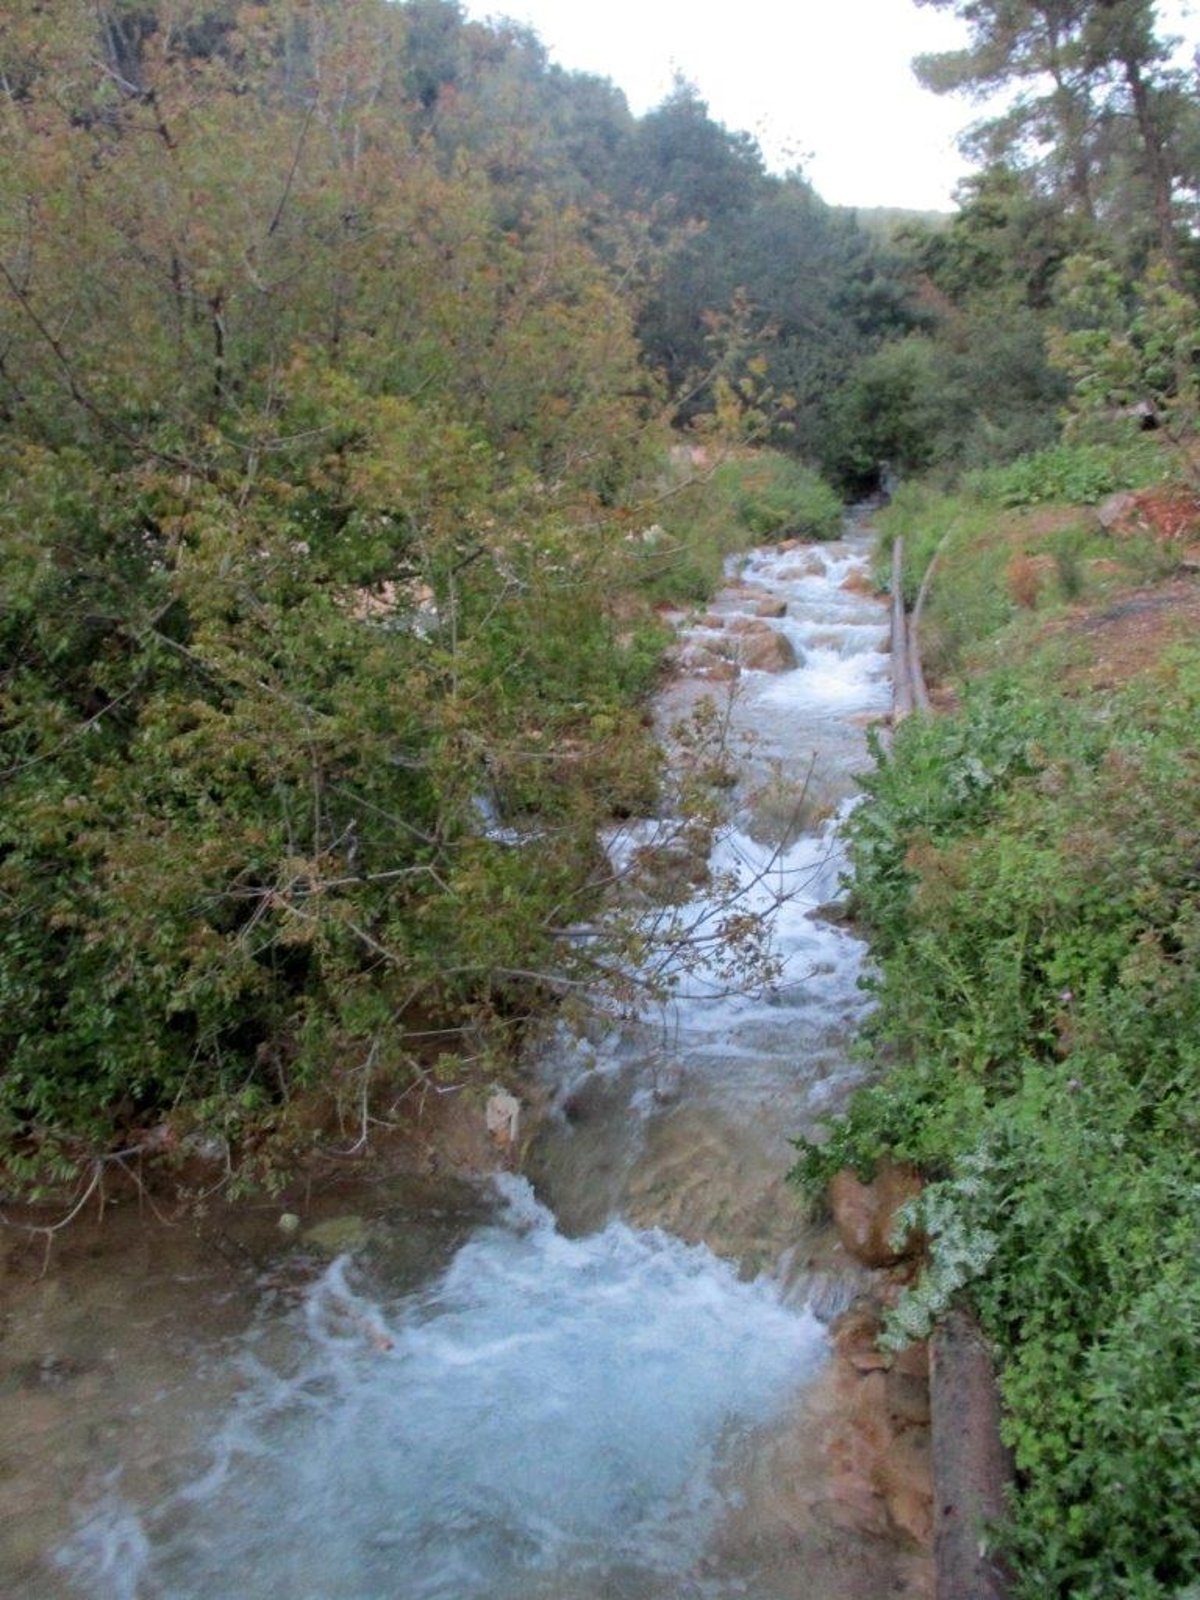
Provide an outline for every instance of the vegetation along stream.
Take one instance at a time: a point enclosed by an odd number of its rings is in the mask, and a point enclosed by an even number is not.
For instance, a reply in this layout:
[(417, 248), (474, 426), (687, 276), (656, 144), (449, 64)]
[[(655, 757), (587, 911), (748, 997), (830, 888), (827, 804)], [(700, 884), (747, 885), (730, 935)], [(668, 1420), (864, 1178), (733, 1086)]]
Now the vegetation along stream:
[[(822, 1376), (829, 1362), (828, 1318), (853, 1296), (854, 1278), (783, 1190), (791, 1139), (844, 1096), (854, 1077), (847, 1046), (862, 1009), (860, 941), (815, 910), (838, 892), (838, 824), (864, 756), (864, 724), (885, 710), (889, 691), (883, 607), (860, 592), (870, 537), (852, 523), (843, 541), (755, 553), (690, 638), (693, 667), (750, 634), (783, 638), (788, 670), (743, 672), (732, 686), (685, 673), (659, 699), (664, 729), (704, 693), (727, 699), (731, 746), (742, 748), (731, 815), (686, 914), (700, 922), (736, 876), (741, 904), (771, 913), (777, 976), (757, 994), (727, 992), (715, 963), (689, 972), (668, 1007), (544, 1048), (538, 1069), (549, 1103), (523, 1177), (506, 1173), (484, 1184), (396, 1181), (308, 1211), (294, 1236), (279, 1232), (277, 1209), (246, 1213), (220, 1254), (191, 1234), (112, 1226), (111, 1248), (28, 1291), (10, 1322), (0, 1449), (21, 1470), (4, 1478), (4, 1514), (21, 1535), (9, 1545), (0, 1579), (8, 1592), (50, 1597), (444, 1597), (755, 1596), (759, 1600), (919, 1592), (926, 1575), (919, 1554), (854, 1523), (832, 1488)], [(645, 845), (667, 822), (630, 824), (607, 842), (613, 857)]]
[[(924, 19), (951, 29), (910, 65), (923, 86), (961, 102), (970, 163), (948, 211), (913, 213), (882, 178), (844, 207), (710, 112), (712, 85), (680, 76), (650, 110), (525, 25), (460, 0), (5, 0), (0, 21), (0, 1593), (40, 1600), (862, 1600), (966, 1591), (946, 1546), (1026, 1600), (1196, 1600), (1200, 1569), (1200, 297), (1200, 100), (1186, 7), (1143, 0), (919, 0), (686, 18), (687, 70), (707, 29), (763, 113), (769, 55), (792, 116), (813, 113), (792, 66), (820, 71), (873, 151), (898, 122), (863, 53)], [(989, 1362), (986, 1496), (947, 1458), (946, 1341)], [(930, 698), (870, 750), (892, 691), (882, 588), (890, 571), (897, 640), (908, 608)], [(649, 70), (653, 32), (605, 8), (604, 38)], [(780, 152), (816, 147), (800, 123), (779, 123)]]

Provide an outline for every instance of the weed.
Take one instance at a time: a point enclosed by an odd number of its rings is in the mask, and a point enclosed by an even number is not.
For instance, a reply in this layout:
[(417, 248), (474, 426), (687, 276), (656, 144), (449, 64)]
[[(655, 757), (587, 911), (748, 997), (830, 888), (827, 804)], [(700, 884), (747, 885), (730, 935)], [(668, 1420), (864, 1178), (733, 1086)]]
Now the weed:
[(1013, 507), (1055, 503), (1094, 504), (1113, 492), (1156, 481), (1163, 471), (1162, 451), (1140, 439), (1121, 444), (1061, 444), (1027, 455), (1004, 467), (983, 470), (972, 475), (968, 483), (971, 490), (985, 500)]

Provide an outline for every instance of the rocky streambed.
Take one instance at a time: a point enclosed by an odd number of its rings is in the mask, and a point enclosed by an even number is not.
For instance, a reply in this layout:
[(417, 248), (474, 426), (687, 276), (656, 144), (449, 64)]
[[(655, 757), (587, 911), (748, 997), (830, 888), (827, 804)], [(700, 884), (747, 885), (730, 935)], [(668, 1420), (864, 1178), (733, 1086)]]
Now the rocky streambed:
[[(698, 920), (710, 914), (714, 883), (740, 883), (739, 905), (769, 920), (778, 969), (755, 993), (730, 990), (716, 961), (692, 967), (669, 1003), (547, 1044), (530, 1068), (542, 1114), (521, 1171), (474, 1181), (446, 1171), (488, 1165), (485, 1105), (457, 1105), (408, 1176), (386, 1172), (287, 1201), (296, 1222), (280, 1229), (281, 1205), (226, 1211), (200, 1197), (174, 1226), (125, 1206), (65, 1237), (45, 1278), (28, 1252), (9, 1247), (0, 1371), (0, 1587), (27, 1596), (471, 1600), (749, 1596), (759, 1600), (837, 1600), (929, 1592), (928, 1406), (920, 1351), (891, 1363), (874, 1349), (876, 1306), (903, 1267), (870, 1273), (845, 1246), (887, 1224), (842, 1207), (842, 1231), (805, 1223), (785, 1180), (793, 1138), (838, 1104), (858, 1077), (850, 1046), (863, 1013), (861, 942), (820, 910), (838, 894), (838, 826), (865, 758), (865, 725), (888, 712), (887, 619), (865, 580), (870, 534), (853, 523), (836, 544), (756, 552), (680, 642), (677, 675), (658, 708), (664, 733), (704, 696), (715, 696), (735, 754), (731, 813), (689, 901)], [(607, 842), (613, 854), (642, 847), (659, 824), (646, 822)]]

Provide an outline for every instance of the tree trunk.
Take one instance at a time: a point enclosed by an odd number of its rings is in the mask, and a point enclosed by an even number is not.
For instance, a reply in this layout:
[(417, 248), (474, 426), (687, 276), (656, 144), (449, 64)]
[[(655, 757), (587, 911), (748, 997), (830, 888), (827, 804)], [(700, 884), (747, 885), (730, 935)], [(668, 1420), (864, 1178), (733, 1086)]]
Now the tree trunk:
[(1144, 151), (1146, 172), (1151, 186), (1159, 245), (1168, 267), (1172, 287), (1183, 293), (1184, 284), (1174, 217), (1172, 179), (1166, 151), (1166, 141), (1159, 127), (1152, 103), (1149, 89), (1137, 60), (1126, 55), (1121, 62), (1126, 82), (1130, 91), (1137, 127)]

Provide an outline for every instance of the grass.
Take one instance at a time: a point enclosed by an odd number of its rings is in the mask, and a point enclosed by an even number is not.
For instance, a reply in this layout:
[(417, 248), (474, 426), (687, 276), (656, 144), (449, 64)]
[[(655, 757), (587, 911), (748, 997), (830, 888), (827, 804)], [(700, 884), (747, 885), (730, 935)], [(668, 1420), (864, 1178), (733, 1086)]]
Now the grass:
[(904, 590), (911, 607), (935, 552), (940, 564), (923, 622), (922, 641), (926, 671), (932, 680), (950, 681), (991, 664), (997, 639), (1001, 654), (1011, 653), (1014, 641), (1038, 631), (1032, 624), (1072, 607), (1094, 603), (1123, 586), (1159, 581), (1177, 569), (1178, 555), (1148, 535), (1115, 534), (1102, 528), (1090, 501), (1063, 499), (1064, 486), (1160, 483), (1178, 465), (1175, 456), (1157, 445), (1139, 441), (1128, 447), (1060, 446), (1001, 469), (971, 475), (953, 490), (917, 480), (903, 485), (881, 519), (881, 542), (877, 578), (882, 588), (889, 580), (894, 539), (904, 537)]
[(727, 556), (752, 546), (790, 538), (827, 539), (839, 536), (844, 508), (836, 493), (812, 470), (776, 452), (764, 451), (732, 457), (710, 469), (673, 461), (664, 473), (654, 506), (655, 522), (634, 537), (641, 543), (640, 588), (653, 600), (679, 604), (702, 604), (720, 583)]

